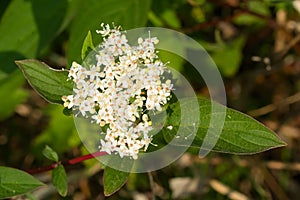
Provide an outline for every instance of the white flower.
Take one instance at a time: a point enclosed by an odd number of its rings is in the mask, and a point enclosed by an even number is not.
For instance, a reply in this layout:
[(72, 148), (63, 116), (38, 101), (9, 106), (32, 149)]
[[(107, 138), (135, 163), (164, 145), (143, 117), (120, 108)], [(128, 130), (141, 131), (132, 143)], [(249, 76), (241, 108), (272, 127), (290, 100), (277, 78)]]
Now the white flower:
[(118, 28), (107, 25), (101, 24), (103, 30), (96, 30), (103, 38), (103, 42), (99, 51), (95, 57), (95, 65), (91, 65), (86, 68), (75, 62), (73, 62), (69, 72), (68, 78), (74, 82), (73, 95), (63, 96), (64, 107), (75, 110), (76, 114), (86, 118), (102, 127), (106, 127), (105, 137), (100, 140), (100, 151), (104, 151), (109, 154), (116, 153), (121, 157), (128, 156), (134, 159), (138, 159), (138, 153), (142, 150), (146, 151), (153, 138), (148, 134), (152, 129), (152, 122), (149, 118), (148, 111), (160, 111), (170, 98), (173, 85), (169, 79), (165, 81), (162, 74), (166, 73), (166, 66), (161, 62), (156, 54), (155, 46), (158, 42), (157, 38), (138, 38), (138, 46), (130, 46), (126, 37)]
[(105, 37), (106, 36), (111, 32), (110, 27), (108, 24), (104, 26), (104, 23), (101, 23), (101, 28), (102, 26), (103, 30), (97, 30), (95, 31), (103, 36), (101, 37)]
[(100, 140), (101, 146), (100, 147), (101, 149), (100, 150), (109, 153), (107, 154), (111, 154), (111, 148), (112, 146), (110, 142), (105, 142), (104, 140)]
[(63, 96), (62, 99), (64, 102), (63, 106), (68, 108), (69, 109), (73, 107), (74, 105), (74, 100), (73, 95), (69, 95), (67, 96)]

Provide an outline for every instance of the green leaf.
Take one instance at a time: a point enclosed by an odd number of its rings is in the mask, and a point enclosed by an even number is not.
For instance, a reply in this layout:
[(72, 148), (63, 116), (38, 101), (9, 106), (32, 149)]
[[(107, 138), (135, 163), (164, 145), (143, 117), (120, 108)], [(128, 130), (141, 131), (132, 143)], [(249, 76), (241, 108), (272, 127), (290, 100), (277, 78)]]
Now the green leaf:
[(25, 101), (28, 95), (28, 92), (22, 88), (20, 87), (24, 84), (25, 80), (21, 72), (17, 71), (16, 71), (0, 81), (0, 97), (1, 101), (0, 114), (0, 120), (4, 119), (12, 115), (17, 105)]
[(182, 57), (179, 56), (168, 51), (163, 50), (159, 50), (159, 52), (158, 54), (160, 59), (165, 63), (169, 62), (169, 66), (172, 66), (172, 69), (174, 69), (178, 71), (181, 71), (185, 68), (183, 68), (185, 61)]
[(115, 169), (111, 168), (107, 166), (104, 171), (104, 192), (105, 196), (109, 196), (111, 195), (120, 189), (126, 182), (128, 178), (129, 174), (128, 172), (119, 171)]
[(150, 9), (151, 0), (128, 0), (124, 1), (116, 0), (108, 0), (104, 1), (94, 0), (86, 0), (81, 2), (81, 9), (85, 12), (79, 12), (74, 19), (70, 32), (70, 39), (68, 44), (67, 54), (68, 62), (70, 63), (74, 61), (80, 62), (81, 47), (85, 37), (85, 35), (90, 29), (93, 36), (95, 46), (101, 42), (101, 36), (96, 34), (96, 30), (101, 29), (100, 24), (103, 23), (107, 23), (111, 25), (113, 23), (117, 26), (121, 26), (125, 30), (132, 28), (140, 27), (145, 25), (147, 20), (147, 14)]
[(42, 152), (45, 157), (53, 161), (58, 162), (59, 158), (58, 160), (58, 156), (56, 152), (51, 148), (47, 145), (46, 145)]
[(12, 0), (6, 9), (1, 19), (0, 28), (0, 61), (1, 59), (0, 68), (0, 76), (10, 73), (16, 69), (14, 62), (14, 60), (38, 56), (50, 43), (56, 35), (65, 15), (68, 4), (68, 0), (62, 0), (55, 3), (51, 0), (42, 0), (44, 1), (34, 0), (29, 1), (21, 0)]
[[(267, 22), (259, 17), (255, 16), (254, 15), (245, 13), (245, 14), (238, 16), (233, 20), (236, 24), (241, 25), (252, 25), (256, 24), (259, 25), (263, 25)], [(249, 10), (255, 13), (257, 13), (264, 16), (270, 16), (270, 10), (266, 2), (257, 0), (251, 0), (253, 1), (249, 1), (246, 3)]]
[(64, 197), (67, 195), (67, 176), (64, 168), (61, 164), (52, 170), (52, 182), (55, 187), (60, 195)]
[(67, 81), (68, 71), (62, 70), (56, 70), (51, 68), (44, 63), (36, 60), (30, 59), (25, 60), (17, 61), (15, 62), (20, 68), (23, 72), (24, 75), (32, 87), (44, 98), (51, 103), (55, 103), (62, 104), (62, 96), (72, 94), (73, 87), (73, 83), (71, 81)]
[(149, 21), (155, 26), (160, 27), (164, 26), (164, 22), (152, 11), (151, 10), (148, 14)]
[[(200, 121), (197, 134), (192, 144), (192, 147), (200, 148), (209, 128), (215, 130), (219, 122), (210, 121), (212, 115), (217, 116), (226, 115), (223, 128), (219, 138), (215, 135), (210, 136), (212, 140), (217, 139), (217, 142), (211, 151), (236, 154), (252, 154), (257, 153), (274, 148), (286, 145), (276, 134), (256, 120), (238, 111), (228, 108), (225, 109), (227, 113), (221, 112), (211, 113), (211, 105), (221, 108), (225, 106), (202, 98), (198, 98), (200, 113)], [(167, 142), (170, 142), (175, 136), (179, 126), (185, 129), (187, 134), (194, 128), (192, 124), (180, 124), (180, 108), (192, 112), (196, 108), (191, 108), (189, 105), (189, 98), (183, 100), (184, 103), (180, 104), (177, 102), (169, 106), (173, 111), (169, 116), (168, 123), (174, 127), (172, 130), (167, 129), (163, 129), (164, 136)], [(219, 110), (223, 109), (216, 109)]]
[(73, 110), (72, 109), (68, 109), (66, 106), (63, 110), (63, 114), (67, 116), (71, 116), (73, 114)]
[(23, 194), (32, 190), (40, 186), (44, 185), (44, 184), (36, 179), (32, 176), (27, 173), (17, 169), (6, 167), (4, 167), (0, 166), (0, 198), (7, 198), (18, 195)]
[(161, 17), (166, 23), (170, 28), (178, 29), (181, 28), (180, 20), (178, 18), (176, 11), (173, 9), (166, 9), (161, 15)]
[(244, 43), (244, 39), (243, 37), (239, 37), (233, 41), (228, 44), (221, 44), (219, 49), (216, 49), (213, 53), (212, 51), (211, 56), (217, 66), (220, 70), (223, 75), (227, 77), (230, 77), (235, 75), (238, 70), (239, 69), (242, 58), (242, 50)]
[(84, 40), (84, 42), (82, 48), (81, 54), (82, 62), (90, 52), (95, 48), (93, 44), (92, 36), (90, 31), (88, 31), (88, 33)]

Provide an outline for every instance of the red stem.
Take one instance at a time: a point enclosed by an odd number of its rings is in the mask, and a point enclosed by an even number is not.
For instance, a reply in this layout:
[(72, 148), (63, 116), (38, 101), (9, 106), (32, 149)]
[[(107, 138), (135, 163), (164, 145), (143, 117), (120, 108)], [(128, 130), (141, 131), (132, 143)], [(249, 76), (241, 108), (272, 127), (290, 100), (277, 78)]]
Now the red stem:
[(94, 153), (86, 155), (72, 159), (67, 161), (67, 164), (72, 165), (86, 160), (101, 156), (106, 155), (108, 154), (105, 152), (94, 152)]
[(48, 171), (53, 169), (57, 167), (60, 163), (61, 164), (64, 166), (76, 164), (84, 161), (87, 160), (97, 157), (105, 155), (107, 155), (107, 153), (105, 152), (96, 152), (89, 154), (85, 155), (69, 160), (65, 162), (60, 162), (60, 161), (47, 166), (40, 167), (35, 169), (32, 169), (25, 171), (31, 174), (35, 174)]

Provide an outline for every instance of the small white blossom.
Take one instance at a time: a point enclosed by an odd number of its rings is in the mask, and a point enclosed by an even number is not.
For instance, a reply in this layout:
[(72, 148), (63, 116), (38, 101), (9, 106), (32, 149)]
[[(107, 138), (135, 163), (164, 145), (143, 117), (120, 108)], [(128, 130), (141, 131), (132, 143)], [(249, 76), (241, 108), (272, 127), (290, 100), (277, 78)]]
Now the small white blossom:
[[(138, 159), (138, 153), (142, 150), (146, 151), (153, 138), (148, 134), (152, 129), (152, 122), (149, 118), (148, 112), (161, 111), (163, 106), (170, 98), (173, 85), (169, 79), (165, 80), (162, 74), (166, 73), (166, 66), (159, 59), (156, 53), (155, 46), (159, 41), (156, 37), (142, 38), (137, 38), (138, 46), (130, 46), (125, 35), (116, 27), (112, 28), (108, 25), (101, 24), (103, 30), (96, 30), (103, 38), (103, 42), (99, 51), (95, 57), (96, 63), (86, 68), (75, 62), (73, 62), (69, 72), (68, 78), (74, 81), (73, 95), (63, 96), (64, 107), (71, 109), (78, 115), (90, 119), (91, 122), (97, 124), (101, 127), (106, 127), (105, 137), (100, 140), (100, 151), (104, 151), (109, 154), (116, 153), (121, 157), (128, 156), (134, 159)], [(166, 127), (171, 130), (171, 126)]]

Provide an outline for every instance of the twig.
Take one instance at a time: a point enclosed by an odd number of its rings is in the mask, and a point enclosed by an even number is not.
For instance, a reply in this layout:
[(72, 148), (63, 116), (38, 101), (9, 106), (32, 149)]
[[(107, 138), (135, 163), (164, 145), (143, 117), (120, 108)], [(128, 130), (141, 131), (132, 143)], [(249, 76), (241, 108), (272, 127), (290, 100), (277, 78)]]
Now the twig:
[(272, 191), (277, 198), (277, 199), (284, 200), (289, 200), (289, 199), (285, 192), (282, 188), (278, 183), (274, 177), (269, 171), (266, 167), (262, 166), (260, 166), (259, 169), (263, 174), (264, 175), (264, 179), (266, 183)]
[(154, 186), (154, 182), (153, 177), (151, 173), (152, 172), (148, 172), (148, 176), (151, 189), (151, 200), (155, 200)]
[(300, 92), (288, 97), (281, 101), (280, 102), (267, 105), (258, 109), (253, 110), (248, 112), (249, 115), (255, 117), (256, 117), (267, 114), (281, 107), (289, 105), (297, 102), (300, 101)]
[(214, 19), (210, 21), (204, 22), (196, 25), (192, 27), (187, 28), (183, 30), (186, 33), (193, 33), (193, 32), (201, 30), (207, 28), (212, 27), (218, 25), (221, 21), (224, 22), (224, 21), (226, 22), (231, 21), (235, 18), (244, 14), (246, 13), (241, 12), (237, 12), (239, 13), (236, 13), (230, 16), (226, 17), (222, 19)]
[(71, 165), (88, 160), (93, 158), (98, 157), (105, 155), (107, 155), (107, 153), (105, 152), (94, 152), (94, 153), (86, 155), (76, 158), (72, 159), (66, 162), (68, 163), (65, 164)]
[(273, 28), (277, 28), (278, 26), (278, 24), (271, 18), (264, 15), (262, 15), (260, 14), (247, 9), (239, 7), (241, 11), (245, 13), (245, 14), (249, 14), (256, 17), (260, 18), (266, 21), (267, 23), (268, 21), (268, 25)]
[(62, 164), (64, 166), (73, 165), (77, 163), (84, 162), (82, 161), (88, 160), (93, 158), (103, 156), (108, 154), (105, 152), (95, 152), (90, 154), (89, 154), (72, 159), (67, 161), (63, 162), (60, 161), (47, 166), (45, 166), (34, 169), (27, 170), (27, 172), (31, 174), (35, 174), (48, 171), (53, 169), (57, 167), (58, 165)]
[(298, 35), (292, 39), (288, 44), (286, 44), (285, 48), (278, 52), (274, 54), (274, 56), (276, 59), (277, 60), (281, 60), (288, 51), (292, 48), (299, 42), (300, 42), (300, 35)]
[[(269, 17), (252, 11), (246, 8), (244, 8), (240, 6), (233, 6), (229, 4), (224, 3), (220, 3), (220, 1), (213, 1), (211, 0), (212, 2), (224, 7), (228, 7), (239, 11), (230, 16), (226, 17), (222, 19), (213, 19), (213, 20), (201, 23), (189, 28), (182, 30), (186, 33), (191, 33), (200, 30), (217, 25), (218, 24), (222, 21), (228, 22), (233, 20), (238, 17), (242, 15), (248, 14), (259, 18), (267, 22), (270, 27), (274, 28), (278, 27), (278, 24), (273, 19)], [(191, 1), (188, 2), (191, 4)]]

